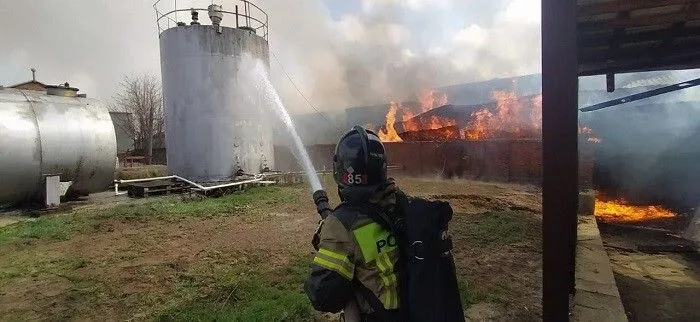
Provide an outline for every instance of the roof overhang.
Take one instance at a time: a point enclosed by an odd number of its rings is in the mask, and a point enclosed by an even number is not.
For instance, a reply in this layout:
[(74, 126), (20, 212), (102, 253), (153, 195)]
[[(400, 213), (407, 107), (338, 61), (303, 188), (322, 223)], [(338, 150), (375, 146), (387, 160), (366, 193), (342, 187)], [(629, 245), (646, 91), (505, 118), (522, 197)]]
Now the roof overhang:
[(580, 76), (663, 70), (689, 69), (700, 68), (700, 15), (699, 0), (577, 0), (577, 11), (578, 72)]

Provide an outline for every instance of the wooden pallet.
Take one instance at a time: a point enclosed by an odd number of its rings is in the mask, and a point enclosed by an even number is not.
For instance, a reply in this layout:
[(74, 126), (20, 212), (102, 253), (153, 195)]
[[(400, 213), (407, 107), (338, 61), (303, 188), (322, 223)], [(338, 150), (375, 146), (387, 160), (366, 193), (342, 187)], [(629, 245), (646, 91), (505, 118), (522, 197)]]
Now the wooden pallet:
[(128, 191), (128, 196), (137, 198), (146, 197), (157, 195), (176, 193), (184, 193), (189, 191), (190, 189), (189, 185), (185, 183), (172, 180), (156, 180), (153, 181), (134, 183), (129, 186)]

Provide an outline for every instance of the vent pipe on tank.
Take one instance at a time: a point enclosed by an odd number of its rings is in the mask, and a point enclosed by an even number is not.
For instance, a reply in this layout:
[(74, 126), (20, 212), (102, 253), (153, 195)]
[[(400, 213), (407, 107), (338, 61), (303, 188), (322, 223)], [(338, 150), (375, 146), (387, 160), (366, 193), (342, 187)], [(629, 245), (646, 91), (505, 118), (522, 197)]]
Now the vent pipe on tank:
[(200, 23), (198, 21), (198, 12), (196, 10), (192, 10), (191, 12), (192, 22), (191, 21), (190, 25), (200, 25)]
[(220, 24), (223, 17), (223, 14), (221, 6), (212, 4), (208, 6), (208, 13), (213, 25), (216, 29), (217, 33), (221, 34), (222, 32), (222, 28)]
[(214, 26), (219, 26), (222, 20), (223, 17), (222, 6), (213, 4), (208, 6), (208, 14)]

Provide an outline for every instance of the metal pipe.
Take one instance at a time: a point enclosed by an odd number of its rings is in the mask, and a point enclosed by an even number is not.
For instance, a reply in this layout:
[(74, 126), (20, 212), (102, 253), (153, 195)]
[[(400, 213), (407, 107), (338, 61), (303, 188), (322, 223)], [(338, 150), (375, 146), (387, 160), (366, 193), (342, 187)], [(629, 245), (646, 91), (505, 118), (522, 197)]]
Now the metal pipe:
[(162, 180), (176, 178), (176, 176), (165, 176), (161, 177), (154, 177), (148, 178), (132, 179), (122, 180), (122, 179), (113, 181), (116, 183), (126, 183), (141, 182), (157, 180)]
[(248, 1), (244, 1), (244, 2), (246, 6), (246, 21), (247, 19), (246, 26), (249, 27), (250, 27), (250, 5)]
[(261, 182), (263, 178), (255, 178), (257, 179), (253, 179), (244, 181), (235, 182), (224, 184), (213, 186), (209, 186), (207, 187), (203, 186), (197, 187), (196, 191), (197, 190), (207, 191), (210, 190), (220, 188), (236, 186), (250, 183), (254, 183)]
[(643, 99), (654, 96), (676, 91), (700, 85), (700, 78), (696, 78), (688, 81), (667, 86), (662, 87), (652, 90), (643, 92), (604, 102), (581, 108), (580, 111), (585, 112), (589, 112), (630, 102)]
[[(119, 180), (114, 180), (115, 188), (115, 194), (119, 195), (118, 194), (118, 184), (123, 183), (127, 183), (142, 182), (158, 180), (175, 179), (182, 181), (190, 185), (195, 187), (195, 190), (206, 191), (215, 189), (240, 185), (251, 183), (262, 182), (263, 177), (259, 176), (253, 179), (249, 180), (234, 182), (227, 183), (213, 186), (204, 186), (182, 177), (174, 175), (171, 176), (159, 177), (137, 179)], [(263, 183), (269, 183), (267, 180)]]
[(115, 183), (114, 186), (115, 196), (117, 196), (127, 194), (127, 192), (122, 192), (120, 193), (118, 189), (118, 183)]

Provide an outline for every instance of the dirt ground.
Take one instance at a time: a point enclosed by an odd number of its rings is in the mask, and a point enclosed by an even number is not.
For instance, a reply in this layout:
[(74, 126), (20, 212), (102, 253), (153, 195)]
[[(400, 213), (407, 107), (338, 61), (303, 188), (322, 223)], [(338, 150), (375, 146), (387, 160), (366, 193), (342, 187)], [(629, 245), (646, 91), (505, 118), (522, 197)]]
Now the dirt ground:
[(656, 231), (649, 231), (619, 228), (601, 225), (601, 232), (612, 266), (618, 288), (629, 320), (633, 322), (640, 321), (700, 321), (700, 310), (698, 306), (700, 295), (700, 254), (691, 250), (685, 253), (640, 251), (640, 246), (642, 250), (651, 245), (663, 245), (686, 244), (684, 240)]
[[(189, 307), (198, 308), (184, 316), (213, 320), (207, 312), (245, 309), (235, 302), (247, 303), (238, 286), (244, 276), (262, 276), (263, 289), (280, 302), (287, 300), (304, 309), (296, 315), (282, 315), (259, 319), (298, 320), (325, 319), (324, 315), (308, 314), (308, 304), (303, 302), (300, 281), (313, 250), (309, 241), (318, 221), (307, 187), (299, 185), (276, 188), (272, 197), (256, 198), (239, 206), (215, 204), (216, 200), (186, 201), (191, 197), (172, 196), (135, 200), (104, 198), (95, 203), (78, 203), (66, 213), (46, 215), (52, 220), (44, 226), (30, 222), (44, 220), (5, 216), (6, 225), (0, 230), (0, 265), (0, 320), (177, 320), (190, 319), (168, 314)], [(476, 320), (539, 320), (541, 288), (540, 192), (536, 187), (457, 180), (451, 181), (398, 178), (399, 186), (410, 195), (449, 201), (456, 212), (451, 227), (455, 245), (454, 252), (468, 318)], [(48, 224), (65, 220), (82, 228), (65, 232)], [(215, 210), (208, 214), (192, 210), (201, 204)], [(169, 215), (149, 216), (159, 212), (160, 207), (169, 207)], [(16, 226), (28, 219), (30, 225), (19, 233)], [(187, 212), (197, 215), (178, 215), (177, 209)], [(324, 184), (330, 187), (330, 180), (324, 178)], [(336, 195), (331, 198), (334, 204), (338, 202)], [(297, 276), (289, 281), (287, 275)]]

